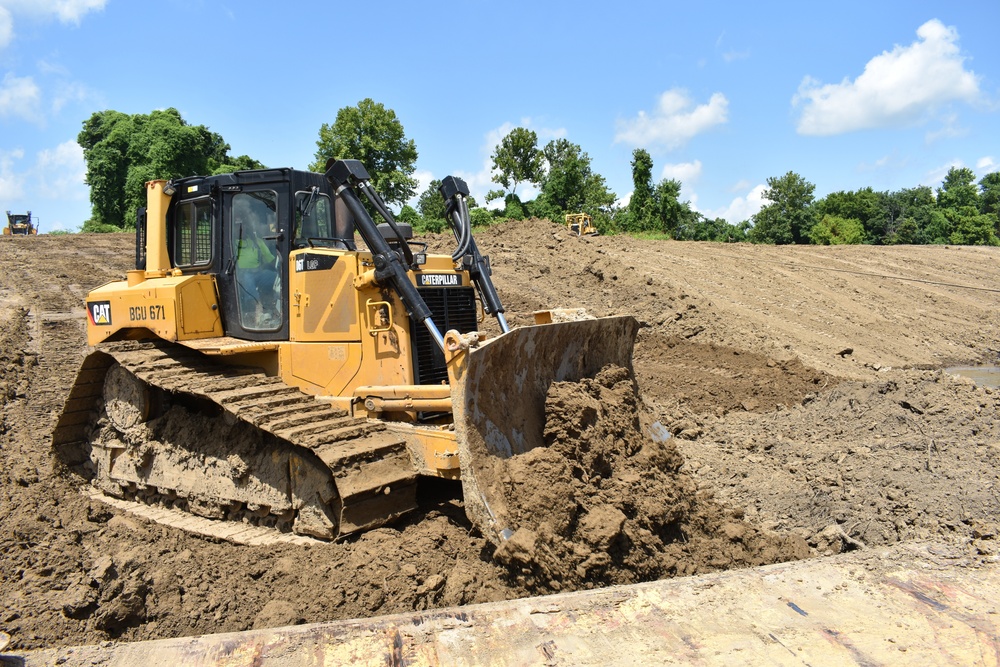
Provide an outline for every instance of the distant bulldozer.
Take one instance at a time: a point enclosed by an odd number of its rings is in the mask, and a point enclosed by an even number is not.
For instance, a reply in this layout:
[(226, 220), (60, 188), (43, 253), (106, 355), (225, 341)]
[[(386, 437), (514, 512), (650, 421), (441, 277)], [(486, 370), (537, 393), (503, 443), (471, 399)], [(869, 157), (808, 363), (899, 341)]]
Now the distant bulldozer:
[(567, 228), (573, 233), (579, 236), (589, 236), (598, 234), (598, 230), (593, 224), (591, 216), (585, 213), (578, 213), (574, 214), (568, 214), (565, 216)]
[(30, 210), (25, 214), (13, 214), (9, 211), (6, 212), (8, 223), (3, 230), (3, 235), (33, 235), (37, 234), (37, 228), (35, 224), (32, 220), (32, 215)]

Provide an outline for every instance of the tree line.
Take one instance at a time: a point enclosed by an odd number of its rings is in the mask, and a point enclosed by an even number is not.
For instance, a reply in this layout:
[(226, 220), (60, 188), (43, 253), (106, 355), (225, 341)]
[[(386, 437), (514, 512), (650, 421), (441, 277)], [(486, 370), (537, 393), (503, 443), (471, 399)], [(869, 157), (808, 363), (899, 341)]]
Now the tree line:
[[(750, 218), (734, 225), (721, 218), (710, 219), (681, 200), (681, 182), (673, 178), (653, 182), (653, 160), (646, 149), (634, 149), (631, 164), (633, 191), (627, 205), (619, 202), (582, 147), (565, 139), (552, 140), (539, 148), (536, 132), (518, 126), (503, 137), (491, 156), (495, 189), (486, 194), (486, 203), (502, 199), (502, 207), (487, 209), (470, 200), (470, 217), (478, 227), (502, 220), (535, 217), (561, 221), (567, 213), (588, 213), (601, 233), (627, 233), (680, 240), (785, 244), (921, 244), (934, 243), (1000, 245), (1000, 173), (989, 173), (977, 182), (970, 168), (952, 168), (936, 191), (926, 185), (885, 193), (868, 188), (835, 192), (816, 200), (815, 186), (794, 172), (768, 179), (764, 206)], [(189, 125), (174, 108), (130, 115), (111, 110), (98, 112), (85, 121), (77, 140), (83, 149), (93, 214), (82, 231), (115, 231), (134, 227), (136, 210), (145, 203), (145, 181), (217, 174), (266, 167), (247, 155), (231, 156), (229, 143), (203, 125)], [(372, 176), (373, 185), (389, 203), (400, 207), (398, 218), (419, 230), (440, 231), (446, 227), (444, 203), (437, 190), (441, 181), (432, 181), (418, 196), (414, 175), (418, 153), (414, 140), (408, 139), (394, 111), (369, 98), (339, 110), (333, 123), (321, 125), (314, 161), (308, 169), (323, 172), (328, 159), (359, 158)], [(524, 202), (517, 193), (519, 185), (532, 185), (539, 194)]]

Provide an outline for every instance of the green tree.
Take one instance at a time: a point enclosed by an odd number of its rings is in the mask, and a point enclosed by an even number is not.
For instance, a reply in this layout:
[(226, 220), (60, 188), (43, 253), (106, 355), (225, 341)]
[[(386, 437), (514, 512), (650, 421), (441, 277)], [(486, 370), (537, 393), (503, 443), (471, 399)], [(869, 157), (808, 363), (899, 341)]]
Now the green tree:
[(980, 193), (980, 212), (986, 214), (990, 213), (1000, 216), (1000, 172), (994, 172), (986, 175), (979, 181)]
[(104, 224), (120, 229), (125, 228), (130, 217), (126, 211), (126, 185), (130, 163), (127, 157), (133, 126), (131, 116), (112, 110), (93, 113), (83, 124), (83, 128), (76, 139), (82, 148), (87, 168), (85, 180), (90, 187), (90, 198), (92, 206), (92, 218), (87, 222), (94, 226)]
[(854, 218), (844, 218), (836, 215), (826, 214), (812, 228), (809, 235), (811, 242), (818, 245), (828, 245), (859, 244), (865, 241), (865, 230), (861, 222)]
[(887, 228), (891, 227), (892, 216), (888, 207), (889, 201), (881, 193), (875, 192), (870, 186), (854, 191), (840, 191), (832, 193), (816, 202), (816, 213), (819, 220), (828, 215), (843, 219), (858, 221), (862, 226), (866, 237), (873, 242), (878, 243), (882, 242)]
[(410, 224), (415, 226), (420, 224), (421, 216), (411, 205), (403, 205), (398, 215), (395, 216), (396, 221)]
[(955, 209), (947, 209), (944, 214), (951, 219), (953, 230), (948, 241), (953, 244), (970, 245), (988, 245), (995, 246), (1000, 244), (995, 232), (997, 221), (995, 214), (980, 214), (977, 209), (970, 206), (965, 206)]
[(901, 217), (896, 220), (891, 232), (887, 236), (885, 240), (885, 244), (915, 244), (919, 243), (922, 237), (921, 228), (915, 219), (911, 217)]
[(691, 209), (689, 202), (680, 202), (681, 182), (675, 179), (663, 179), (654, 186), (652, 180), (653, 160), (645, 149), (634, 149), (632, 162), (633, 190), (627, 209), (621, 214), (615, 216), (615, 226), (622, 231), (631, 232), (650, 232), (678, 239), (687, 239), (692, 237), (693, 231), (700, 223), (698, 214)]
[[(518, 127), (513, 129), (499, 143), (492, 154), (493, 182), (497, 183), (512, 195), (516, 194), (516, 186), (523, 182), (538, 183), (543, 175), (543, 155), (537, 146), (537, 134), (533, 131)], [(487, 195), (487, 201), (504, 196), (504, 192), (492, 191)]]
[(477, 228), (489, 226), (497, 219), (495, 217), (488, 209), (481, 207), (470, 208), (470, 221), (473, 227), (477, 227)]
[(886, 194), (887, 201), (886, 208), (890, 216), (884, 232), (883, 242), (889, 244), (916, 244), (932, 242), (933, 237), (929, 236), (931, 225), (931, 215), (937, 206), (933, 191), (929, 186), (919, 186), (900, 190)]
[(970, 168), (963, 167), (951, 167), (944, 179), (942, 185), (937, 192), (937, 199), (938, 207), (942, 209), (956, 209), (967, 206), (979, 209), (979, 193), (975, 183), (975, 175)]
[(808, 242), (808, 235), (816, 221), (816, 213), (813, 203), (813, 193), (816, 186), (791, 170), (781, 177), (771, 177), (766, 180), (769, 187), (762, 196), (771, 203), (763, 207), (753, 217), (754, 226), (749, 235), (750, 240), (756, 243), (788, 244)]
[(264, 164), (246, 155), (241, 155), (236, 157), (230, 157), (226, 158), (211, 169), (211, 175), (222, 174), (266, 168)]
[(84, 225), (87, 231), (110, 228), (121, 229), (134, 227), (137, 209), (146, 204), (145, 183), (154, 179), (168, 179), (217, 173), (219, 169), (232, 163), (258, 167), (263, 166), (249, 157), (229, 158), (230, 147), (221, 136), (202, 125), (195, 126), (187, 123), (176, 109), (169, 108), (145, 114), (126, 115), (112, 110), (97, 112), (84, 122), (78, 137), (87, 167), (86, 180), (90, 188), (92, 218)]
[(371, 177), (372, 185), (388, 203), (403, 204), (415, 194), (418, 183), (412, 176), (418, 154), (413, 140), (406, 139), (403, 126), (392, 109), (386, 109), (384, 105), (366, 97), (353, 107), (340, 108), (333, 125), (325, 123), (320, 127), (315, 161), (309, 168), (316, 172), (324, 172), (328, 159), (357, 159), (363, 163)]
[(565, 139), (549, 141), (542, 150), (546, 166), (534, 215), (560, 221), (567, 212), (584, 212), (590, 214), (595, 220), (598, 227), (608, 220), (608, 212), (617, 197), (607, 187), (604, 177), (592, 170), (590, 157), (580, 146)]
[(653, 194), (652, 178), (653, 162), (651, 157), (647, 150), (637, 148), (633, 152), (632, 164), (633, 190), (628, 206), (628, 215), (627, 220), (636, 231), (653, 228), (651, 205)]
[(944, 244), (951, 243), (951, 237), (954, 227), (953, 220), (942, 211), (935, 206), (929, 213), (927, 222), (921, 238), (923, 243), (938, 244)]
[(674, 239), (681, 240), (723, 242), (734, 242), (745, 241), (747, 230), (750, 226), (748, 222), (743, 222), (738, 225), (734, 225), (722, 218), (710, 219), (699, 213), (692, 213), (690, 221), (683, 224), (675, 233)]
[(684, 230), (695, 225), (698, 220), (698, 214), (691, 210), (689, 202), (680, 202), (681, 182), (675, 179), (663, 179), (656, 187), (653, 192), (653, 198), (651, 207), (657, 231), (664, 233), (673, 238), (680, 238), (684, 236)]
[(446, 203), (440, 193), (439, 189), (442, 183), (441, 179), (434, 179), (423, 192), (419, 196), (416, 208), (422, 217), (430, 219), (439, 219), (444, 221), (446, 216)]
[(943, 231), (939, 236), (947, 239), (947, 243), (970, 245), (997, 245), (996, 229), (997, 223), (996, 215), (989, 213), (981, 213), (981, 204), (979, 190), (975, 183), (975, 176), (971, 169), (964, 167), (951, 167), (937, 192), (937, 208), (948, 222), (946, 238)]
[(503, 218), (513, 220), (522, 220), (530, 217), (529, 210), (516, 194), (512, 193), (505, 196), (505, 206), (503, 210)]

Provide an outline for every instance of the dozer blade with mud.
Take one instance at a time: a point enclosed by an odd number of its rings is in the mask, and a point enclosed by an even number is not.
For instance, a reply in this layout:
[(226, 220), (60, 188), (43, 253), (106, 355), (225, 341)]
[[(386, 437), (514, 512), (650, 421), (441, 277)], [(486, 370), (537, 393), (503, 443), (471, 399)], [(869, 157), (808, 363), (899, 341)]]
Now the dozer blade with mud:
[(501, 489), (503, 465), (507, 459), (544, 445), (546, 393), (553, 382), (578, 380), (594, 376), (606, 366), (615, 365), (632, 372), (632, 351), (639, 323), (632, 317), (613, 317), (541, 325), (513, 330), (469, 352), (461, 381), (452, 385), (452, 397), (455, 428), (461, 466), (465, 511), (472, 521), (491, 542), (498, 545), (518, 527), (511, 524), (510, 512)]

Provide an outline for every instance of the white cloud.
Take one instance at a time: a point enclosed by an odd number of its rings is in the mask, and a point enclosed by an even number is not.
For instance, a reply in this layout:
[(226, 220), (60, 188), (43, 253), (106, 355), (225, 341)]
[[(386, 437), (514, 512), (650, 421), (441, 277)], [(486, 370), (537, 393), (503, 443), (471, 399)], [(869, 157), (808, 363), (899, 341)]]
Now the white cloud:
[(103, 10), (107, 0), (50, 0), (39, 3), (38, 0), (32, 0), (32, 4), (39, 4), (51, 6), (54, 12), (63, 23), (79, 23), (83, 16), (89, 12)]
[(9, 45), (14, 36), (14, 15), (41, 20), (54, 18), (65, 24), (71, 23), (78, 25), (87, 13), (103, 10), (108, 0), (0, 0), (0, 49)]
[(694, 205), (697, 201), (697, 195), (694, 191), (694, 185), (697, 184), (702, 172), (702, 164), (699, 159), (692, 162), (673, 164), (668, 164), (663, 167), (661, 174), (661, 179), (670, 179), (679, 181), (681, 184), (680, 201), (689, 201)]
[[(749, 58), (751, 54), (749, 49), (739, 51), (731, 47), (721, 53), (724, 61), (728, 63)], [(715, 47), (717, 50), (722, 49), (725, 41), (726, 34), (724, 30), (718, 37), (715, 42)]]
[(418, 194), (417, 196), (429, 187), (430, 183), (434, 180), (434, 176), (432, 172), (425, 170), (415, 170), (412, 175), (418, 182), (417, 190)]
[(993, 156), (985, 156), (977, 159), (976, 166), (977, 172), (981, 175), (983, 175), (997, 171), (1000, 166)]
[(980, 95), (978, 77), (971, 71), (964, 68), (964, 58), (959, 52), (957, 30), (933, 18), (917, 29), (918, 40), (907, 46), (896, 45), (892, 50), (874, 57), (867, 63), (862, 74), (852, 81), (846, 78), (839, 84), (822, 84), (809, 76), (805, 77), (792, 100), (793, 106), (804, 106), (797, 129), (801, 135), (833, 135), (852, 131), (926, 121), (934, 111), (950, 101), (975, 101)]
[(107, 3), (107, 0), (0, 0), (0, 5), (13, 14), (29, 16), (35, 18), (47, 18), (56, 17), (60, 22), (79, 24), (84, 15), (93, 11), (101, 11)]
[(37, 120), (40, 97), (40, 90), (31, 77), (17, 77), (8, 72), (0, 83), (0, 117), (9, 116), (16, 116), (31, 121)]
[(88, 193), (85, 183), (86, 166), (82, 149), (76, 141), (69, 140), (51, 149), (46, 149), (39, 152), (31, 175), (38, 189), (47, 194), (47, 198), (60, 200), (87, 200)]
[(22, 198), (24, 191), (25, 174), (15, 171), (15, 163), (23, 158), (24, 154), (22, 149), (15, 149), (11, 151), (0, 151), (0, 200), (8, 201)]
[(0, 49), (2, 49), (8, 45), (13, 38), (13, 19), (10, 11), (1, 5), (0, 6)]
[(727, 121), (728, 111), (728, 99), (721, 93), (714, 93), (707, 103), (696, 106), (686, 91), (677, 87), (666, 91), (660, 96), (656, 110), (650, 114), (641, 110), (636, 118), (618, 121), (615, 142), (623, 142), (634, 146), (661, 145), (668, 149), (674, 149), (680, 147), (699, 134)]
[(948, 113), (941, 116), (941, 125), (938, 129), (929, 131), (925, 135), (925, 143), (931, 144), (941, 139), (957, 138), (966, 135), (968, 130), (960, 125), (959, 118), (957, 113)]
[(405, 203), (416, 209), (420, 197), (434, 179), (434, 176), (432, 172), (418, 169), (413, 172), (412, 177), (416, 179), (418, 183), (416, 188), (415, 195)]
[(47, 75), (56, 75), (64, 78), (70, 76), (70, 72), (67, 67), (59, 63), (54, 63), (50, 61), (42, 59), (37, 61), (36, 65), (39, 73)]
[(860, 162), (857, 167), (858, 172), (862, 172), (877, 171), (885, 168), (890, 165), (893, 159), (894, 159), (892, 155), (885, 155), (871, 162)]
[(709, 219), (722, 218), (731, 224), (736, 224), (749, 219), (761, 209), (764, 204), (764, 193), (767, 189), (766, 184), (759, 184), (754, 187), (744, 196), (734, 198), (728, 206), (717, 209), (699, 211)]
[(67, 103), (74, 102), (84, 102), (98, 98), (88, 87), (81, 83), (69, 81), (70, 82), (61, 82), (53, 87), (51, 107), (53, 114), (58, 114)]

